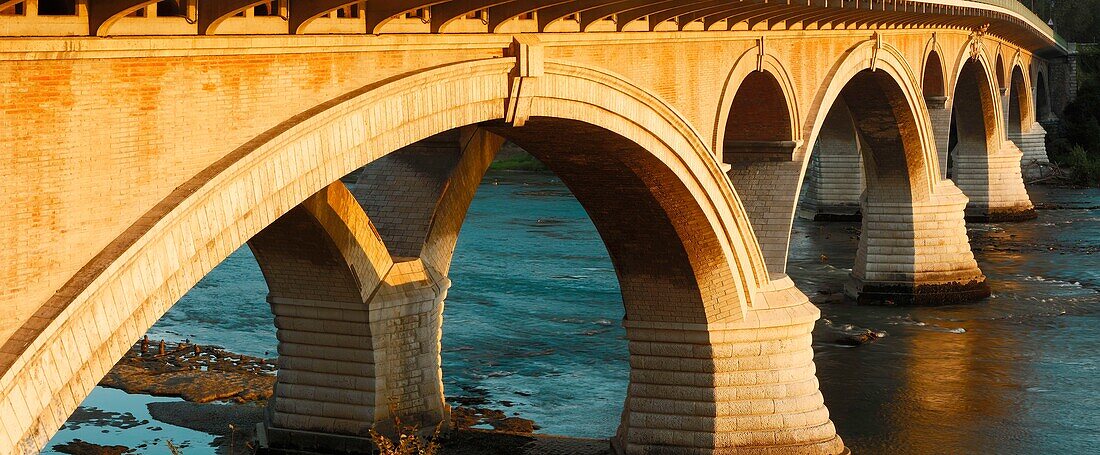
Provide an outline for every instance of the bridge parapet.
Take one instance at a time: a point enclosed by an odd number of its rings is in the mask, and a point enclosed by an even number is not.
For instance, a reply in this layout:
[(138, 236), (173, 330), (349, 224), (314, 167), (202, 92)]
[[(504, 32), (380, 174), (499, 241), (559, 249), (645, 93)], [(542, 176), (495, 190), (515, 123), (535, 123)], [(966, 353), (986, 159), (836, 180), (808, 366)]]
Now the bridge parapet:
[(1065, 54), (1068, 46), (1049, 26), (1017, 0), (814, 0), (780, 3), (763, 0), (719, 0), (686, 2), (674, 5), (659, 1), (484, 0), (480, 1), (440, 0), (105, 0), (0, 0), (0, 36), (90, 36), (153, 35), (275, 34), (489, 33), (632, 31), (688, 31), (935, 28), (975, 29), (988, 24), (990, 33), (1013, 38), (1034, 52)]

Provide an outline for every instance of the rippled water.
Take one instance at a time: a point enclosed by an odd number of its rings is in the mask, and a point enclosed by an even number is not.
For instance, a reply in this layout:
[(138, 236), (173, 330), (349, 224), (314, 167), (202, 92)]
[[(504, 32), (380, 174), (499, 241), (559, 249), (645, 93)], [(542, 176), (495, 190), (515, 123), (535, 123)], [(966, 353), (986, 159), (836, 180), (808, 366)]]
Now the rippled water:
[[(1033, 200), (1063, 208), (1041, 211), (1038, 221), (970, 226), (978, 258), (996, 295), (977, 304), (937, 308), (860, 307), (849, 302), (821, 304), (823, 318), (814, 334), (821, 388), (840, 434), (856, 453), (1091, 453), (1100, 443), (1100, 348), (1100, 191), (1031, 188)], [(603, 244), (584, 211), (557, 179), (543, 174), (502, 174), (486, 180), (473, 204), (455, 256), (444, 322), (443, 357), (446, 392), (451, 399), (478, 400), (537, 421), (545, 433), (593, 437), (610, 437), (618, 425), (628, 374), (626, 344), (620, 322), (623, 312), (615, 275)], [(150, 331), (151, 338), (190, 339), (248, 354), (272, 356), (276, 343), (263, 279), (246, 247), (229, 258), (195, 288)], [(858, 223), (813, 223), (799, 220), (794, 229), (789, 274), (813, 300), (832, 300), (824, 293), (841, 289), (854, 257)], [(163, 431), (106, 425), (101, 432), (64, 430), (53, 440), (55, 444), (78, 438), (99, 443), (137, 444), (157, 438), (191, 443), (187, 455), (203, 453), (211, 437), (153, 422)], [(84, 404), (103, 410), (148, 415), (140, 403), (153, 400), (98, 388)], [(834, 342), (846, 330), (863, 327), (887, 331), (888, 337), (870, 345), (845, 349)]]
[[(1040, 211), (1037, 221), (969, 226), (979, 264), (994, 291), (994, 297), (974, 304), (939, 308), (882, 308), (842, 304), (821, 306), (823, 317), (835, 325), (850, 324), (888, 331), (889, 337), (874, 344), (853, 349), (832, 345), (836, 333), (823, 319), (815, 333), (816, 362), (823, 394), (840, 434), (854, 451), (865, 453), (973, 453), (978, 454), (1097, 453), (1100, 442), (1100, 206), (1100, 191), (1030, 187), (1033, 202), (1065, 209)], [(795, 227), (790, 274), (808, 295), (842, 282), (847, 271), (831, 267), (851, 267), (857, 241), (847, 233), (859, 225), (840, 223), (799, 223)], [(829, 255), (828, 264), (821, 264), (820, 253)]]

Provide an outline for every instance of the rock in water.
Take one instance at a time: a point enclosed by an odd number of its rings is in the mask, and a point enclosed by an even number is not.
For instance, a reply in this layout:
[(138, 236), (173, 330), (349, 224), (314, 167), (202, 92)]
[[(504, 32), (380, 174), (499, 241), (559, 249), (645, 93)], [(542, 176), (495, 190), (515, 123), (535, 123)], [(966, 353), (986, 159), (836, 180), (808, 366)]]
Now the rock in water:
[(62, 453), (76, 455), (119, 455), (136, 453), (135, 451), (125, 446), (103, 446), (86, 442), (79, 439), (66, 443), (53, 446), (53, 450)]
[[(270, 397), (275, 378), (275, 364), (264, 359), (235, 355), (214, 347), (205, 347), (160, 343), (161, 356), (142, 355), (140, 343), (131, 349), (127, 354), (102, 380), (100, 385), (123, 390), (129, 393), (144, 393), (157, 396), (175, 396), (191, 402), (202, 403), (219, 400), (230, 400), (238, 402), (265, 401)], [(231, 358), (238, 361), (225, 360)]]
[(878, 331), (864, 330), (862, 332), (842, 337), (836, 341), (838, 344), (846, 346), (859, 346), (877, 341), (879, 339), (886, 337), (887, 333), (884, 331)]

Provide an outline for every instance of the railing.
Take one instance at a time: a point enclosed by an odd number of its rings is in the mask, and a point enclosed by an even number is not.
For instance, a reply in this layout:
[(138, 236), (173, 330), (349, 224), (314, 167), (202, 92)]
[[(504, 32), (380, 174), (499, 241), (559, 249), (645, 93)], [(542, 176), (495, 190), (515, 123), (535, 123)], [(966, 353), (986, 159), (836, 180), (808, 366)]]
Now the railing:
[[(0, 0), (0, 35), (7, 36), (34, 35), (80, 35), (95, 34), (100, 26), (89, 27), (88, 21), (88, 3), (98, 0), (71, 0), (76, 9), (64, 15), (38, 16), (38, 5), (47, 0)], [(114, 18), (121, 25), (113, 29), (113, 34), (202, 34), (201, 26), (195, 24), (195, 6), (199, 0), (179, 0), (180, 7), (188, 11), (187, 16), (159, 17), (155, 3), (141, 9), (146, 13), (136, 17)], [(1065, 53), (1069, 51), (1069, 44), (1054, 32), (1050, 26), (1018, 0), (901, 0), (907, 2), (977, 9), (987, 9), (1014, 16), (1048, 39)], [(230, 18), (220, 17), (215, 20), (227, 22), (227, 31), (243, 21), (250, 23), (256, 22), (250, 7), (243, 13)], [(838, 2), (842, 8), (847, 3), (834, 0), (808, 2), (802, 0), (787, 3), (793, 5), (803, 2), (807, 4), (834, 6)], [(885, 8), (887, 1), (894, 4), (894, 0), (858, 0), (855, 5), (869, 5), (873, 8), (879, 3)], [(320, 31), (326, 33), (340, 32), (344, 29), (330, 27)], [(319, 22), (339, 23), (344, 15)], [(156, 26), (144, 16), (164, 22)], [(277, 2), (282, 11), (286, 9), (286, 0)], [(226, 0), (200, 0), (209, 4)], [(270, 21), (276, 26), (271, 29), (282, 29), (277, 21)], [(426, 3), (422, 1), (408, 1), (413, 5)], [(135, 4), (144, 3), (139, 0), (129, 0)], [(273, 2), (269, 2), (266, 8), (270, 9)], [(297, 29), (288, 32), (298, 33)], [(210, 14), (213, 10), (202, 14)], [(739, 0), (729, 0), (734, 3)], [(132, 13), (126, 16), (136, 16)]]
[(1068, 42), (1056, 33), (1050, 25), (1042, 20), (1036, 13), (1019, 1), (1015, 0), (972, 0), (979, 3), (983, 3), (1001, 7), (1009, 10), (1023, 17), (1030, 22), (1036, 28), (1042, 32), (1049, 35), (1064, 49), (1068, 49)]
[[(1052, 27), (1046, 22), (1041, 19), (1037, 14), (1018, 0), (964, 0), (956, 3), (978, 3), (993, 6), (1007, 10), (1019, 16), (1028, 22), (1038, 31), (1050, 37), (1059, 46), (1064, 50), (1068, 51), (1069, 45), (1067, 41), (1060, 36), (1056, 34)], [(947, 2), (932, 0), (911, 0), (926, 3), (935, 3), (942, 4)]]

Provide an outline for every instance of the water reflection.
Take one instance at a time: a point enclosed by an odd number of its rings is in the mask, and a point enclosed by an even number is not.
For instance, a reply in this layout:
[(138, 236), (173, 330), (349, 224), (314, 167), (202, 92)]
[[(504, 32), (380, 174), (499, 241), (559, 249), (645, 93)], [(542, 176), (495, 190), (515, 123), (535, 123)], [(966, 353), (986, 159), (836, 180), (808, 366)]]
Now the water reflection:
[[(941, 308), (859, 307), (849, 303), (822, 305), (824, 319), (815, 333), (818, 367), (823, 393), (840, 433), (856, 453), (1035, 453), (1045, 451), (1089, 454), (1100, 441), (1100, 403), (1095, 395), (1100, 382), (1095, 373), (1100, 354), (1094, 345), (1100, 340), (1100, 296), (1096, 289), (1100, 255), (1093, 254), (1100, 234), (1100, 213), (1094, 208), (1100, 200), (1098, 191), (1061, 191), (1033, 188), (1033, 198), (1059, 205), (1085, 206), (1093, 209), (1042, 210), (1038, 221), (1019, 224), (971, 225), (970, 234), (978, 260), (996, 294), (988, 300), (970, 305)], [(851, 263), (849, 251), (855, 251), (856, 239), (844, 234), (859, 226), (797, 222), (793, 247), (791, 275), (807, 294), (833, 289)], [(854, 349), (833, 344), (841, 322), (888, 331), (888, 338)], [(828, 264), (821, 264), (820, 254), (829, 255)]]

